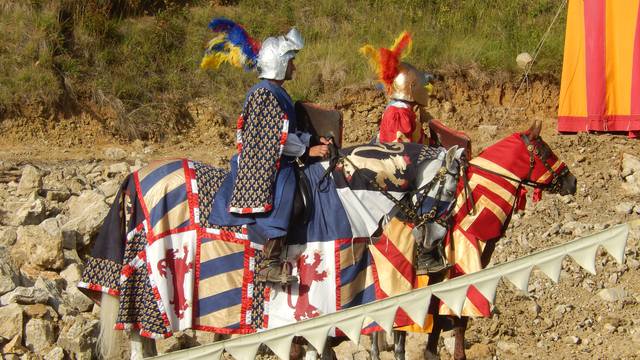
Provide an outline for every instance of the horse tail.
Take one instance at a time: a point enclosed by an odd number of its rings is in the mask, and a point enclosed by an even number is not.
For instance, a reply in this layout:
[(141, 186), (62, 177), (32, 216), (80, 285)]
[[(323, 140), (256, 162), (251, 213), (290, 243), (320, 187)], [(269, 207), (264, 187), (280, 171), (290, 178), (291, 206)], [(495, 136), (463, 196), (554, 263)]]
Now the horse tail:
[(100, 330), (98, 338), (98, 351), (104, 359), (109, 358), (115, 354), (117, 341), (117, 333), (115, 329), (115, 325), (119, 306), (119, 298), (102, 292), (100, 306)]

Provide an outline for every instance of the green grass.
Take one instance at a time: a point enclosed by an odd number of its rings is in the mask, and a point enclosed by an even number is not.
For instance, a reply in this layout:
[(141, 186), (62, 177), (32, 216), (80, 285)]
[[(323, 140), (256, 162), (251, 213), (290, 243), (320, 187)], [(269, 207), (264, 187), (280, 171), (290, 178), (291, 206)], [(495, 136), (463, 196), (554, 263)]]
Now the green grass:
[[(393, 0), (341, 1), (337, 0), (295, 1), (269, 0), (244, 0), (228, 6), (211, 5), (222, 1), (116, 0), (90, 0), (79, 2), (68, 0), (38, 0), (17, 2), (0, 0), (0, 110), (9, 113), (24, 103), (39, 102), (54, 107), (62, 92), (62, 77), (66, 78), (82, 102), (92, 100), (96, 91), (118, 99), (124, 104), (124, 113), (139, 116), (135, 127), (150, 128), (127, 134), (131, 137), (161, 138), (163, 124), (153, 118), (166, 120), (166, 108), (179, 108), (195, 97), (208, 96), (231, 122), (240, 109), (245, 91), (256, 81), (254, 74), (228, 67), (216, 72), (202, 72), (198, 67), (204, 45), (211, 36), (206, 24), (215, 16), (225, 16), (244, 24), (250, 33), (258, 39), (285, 32), (292, 26), (299, 27), (305, 38), (306, 46), (298, 55), (296, 79), (286, 86), (294, 98), (320, 101), (332, 98), (343, 87), (371, 80), (374, 75), (357, 49), (365, 43), (388, 47), (402, 30), (409, 30), (414, 36), (413, 51), (405, 60), (428, 71), (474, 66), (486, 71), (516, 71), (515, 56), (522, 51), (533, 53), (562, 0)], [(534, 71), (560, 75), (564, 37), (565, 13), (563, 12), (550, 34), (534, 66)], [(67, 9), (73, 16), (71, 45), (65, 41), (63, 27), (58, 21), (59, 9)], [(169, 121), (169, 128), (184, 128)]]

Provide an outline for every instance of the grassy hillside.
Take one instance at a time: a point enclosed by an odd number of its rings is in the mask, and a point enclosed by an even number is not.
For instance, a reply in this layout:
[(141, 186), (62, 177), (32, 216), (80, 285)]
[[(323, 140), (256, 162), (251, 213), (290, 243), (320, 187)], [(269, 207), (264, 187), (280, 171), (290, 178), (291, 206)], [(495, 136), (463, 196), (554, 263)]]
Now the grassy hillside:
[[(292, 26), (299, 27), (307, 44), (297, 60), (298, 76), (288, 87), (294, 97), (321, 100), (343, 87), (368, 81), (373, 75), (357, 49), (364, 43), (388, 46), (402, 30), (409, 30), (414, 36), (413, 51), (406, 60), (424, 69), (431, 70), (476, 66), (487, 71), (516, 71), (515, 56), (522, 51), (532, 52), (553, 18), (561, 0), (378, 0), (356, 1), (322, 0), (309, 1), (253, 0), (240, 1), (98, 0), (77, 1), (69, 0), (0, 0), (0, 118), (19, 114), (26, 103), (56, 109), (64, 103), (108, 105), (118, 113), (120, 132), (133, 137), (154, 138), (159, 127), (179, 127), (180, 110), (193, 97), (210, 96), (225, 115), (232, 118), (239, 111), (244, 91), (255, 81), (255, 75), (228, 66), (216, 73), (205, 73), (197, 68), (204, 46), (211, 35), (206, 25), (212, 17), (225, 16), (242, 23), (255, 38), (263, 39), (267, 36), (285, 32)], [(565, 17), (564, 11), (550, 34), (533, 71), (560, 74)]]

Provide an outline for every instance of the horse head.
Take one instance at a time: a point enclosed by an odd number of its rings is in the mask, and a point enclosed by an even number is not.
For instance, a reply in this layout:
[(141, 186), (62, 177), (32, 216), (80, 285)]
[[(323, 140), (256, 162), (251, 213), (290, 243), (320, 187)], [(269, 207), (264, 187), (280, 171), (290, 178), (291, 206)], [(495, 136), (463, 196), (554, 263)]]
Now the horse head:
[(544, 190), (562, 195), (575, 194), (577, 187), (577, 181), (575, 177), (569, 170), (568, 166), (558, 158), (548, 145), (540, 136), (541, 125), (541, 121), (535, 121), (532, 125), (530, 129), (520, 135), (529, 155), (530, 169), (528, 175), (524, 180), (529, 181), (531, 185), (538, 189)]
[(471, 160), (470, 165), (479, 169), (484, 172), (500, 176), (515, 185), (528, 185), (534, 187), (538, 195), (542, 190), (562, 195), (575, 194), (577, 180), (571, 173), (567, 165), (557, 157), (540, 135), (541, 125), (540, 121), (535, 121), (527, 131), (514, 134), (485, 149), (475, 158)]

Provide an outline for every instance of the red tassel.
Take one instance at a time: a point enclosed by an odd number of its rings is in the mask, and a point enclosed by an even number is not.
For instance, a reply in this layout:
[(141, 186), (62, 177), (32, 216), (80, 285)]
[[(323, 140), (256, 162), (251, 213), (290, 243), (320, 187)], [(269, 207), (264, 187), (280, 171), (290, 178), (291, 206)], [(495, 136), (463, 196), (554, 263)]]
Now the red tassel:
[(536, 188), (533, 193), (532, 200), (535, 203), (539, 202), (542, 198), (542, 189), (538, 188)]
[(524, 187), (520, 187), (517, 196), (516, 210), (520, 211), (524, 211), (526, 207), (526, 203), (527, 199), (526, 197), (528, 190)]

